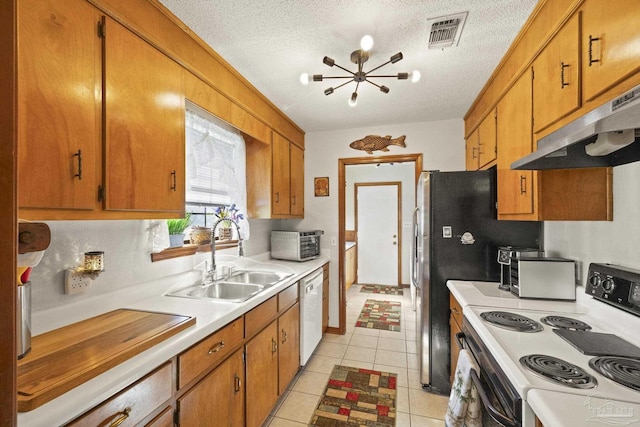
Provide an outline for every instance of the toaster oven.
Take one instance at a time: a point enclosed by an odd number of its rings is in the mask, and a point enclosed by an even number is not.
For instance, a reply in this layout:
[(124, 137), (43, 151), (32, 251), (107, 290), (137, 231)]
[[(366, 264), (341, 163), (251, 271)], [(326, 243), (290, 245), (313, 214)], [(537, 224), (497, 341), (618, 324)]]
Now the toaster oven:
[(271, 232), (271, 257), (276, 259), (300, 261), (305, 261), (317, 258), (320, 254), (320, 238), (323, 233), (323, 230), (301, 231), (285, 231), (275, 230)]

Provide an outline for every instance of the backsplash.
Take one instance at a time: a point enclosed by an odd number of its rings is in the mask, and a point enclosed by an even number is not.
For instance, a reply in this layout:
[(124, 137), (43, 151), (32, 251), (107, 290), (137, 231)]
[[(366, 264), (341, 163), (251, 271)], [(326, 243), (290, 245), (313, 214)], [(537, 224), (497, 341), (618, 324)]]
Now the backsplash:
[[(47, 222), (51, 230), (51, 243), (38, 266), (33, 269), (30, 280), (32, 284), (32, 310), (35, 312), (78, 302), (102, 294), (129, 287), (139, 287), (172, 276), (176, 276), (190, 271), (203, 262), (210, 259), (210, 253), (205, 253), (151, 263), (150, 220), (119, 220), (117, 221), (53, 221)], [(66, 295), (64, 291), (65, 269), (81, 266), (84, 252), (97, 250), (104, 251), (104, 259), (105, 271), (91, 283), (91, 287), (86, 293), (75, 295)], [(270, 247), (270, 230), (280, 228), (280, 220), (260, 220), (250, 220), (251, 238), (244, 243), (245, 255), (252, 256), (268, 252)], [(222, 254), (237, 255), (237, 248), (218, 251)]]

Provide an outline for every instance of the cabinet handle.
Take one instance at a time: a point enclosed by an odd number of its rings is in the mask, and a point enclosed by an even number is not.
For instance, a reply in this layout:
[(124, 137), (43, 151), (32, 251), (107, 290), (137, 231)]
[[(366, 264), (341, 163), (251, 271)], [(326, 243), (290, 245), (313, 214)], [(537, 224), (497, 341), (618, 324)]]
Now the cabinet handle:
[(520, 177), (520, 194), (522, 195), (526, 193), (526, 176), (522, 175)]
[(593, 42), (598, 41), (601, 39), (598, 37), (594, 37), (591, 35), (589, 35), (588, 54), (589, 63), (587, 64), (591, 67), (593, 63), (600, 62), (600, 59), (593, 59), (592, 49), (593, 45)]
[(292, 205), (296, 205), (296, 197), (295, 194), (292, 198)]
[(208, 354), (211, 354), (219, 352), (225, 345), (224, 341), (221, 341), (215, 346), (211, 348), (208, 352)]
[(285, 330), (283, 328), (282, 331), (282, 343), (284, 344), (287, 340), (287, 334)]
[(272, 338), (272, 354), (276, 353), (278, 348), (278, 345), (275, 339)]
[(276, 192), (275, 195), (276, 200), (274, 201), (277, 203), (279, 203), (279, 192)]
[(241, 382), (240, 377), (236, 374), (234, 374), (234, 394), (236, 394), (240, 392), (241, 390)]
[(569, 67), (569, 64), (565, 64), (564, 62), (561, 62), (561, 76), (560, 74), (561, 82), (561, 89), (565, 88), (564, 87), (569, 85), (569, 83), (565, 82), (565, 73), (564, 75), (565, 68)]
[(111, 422), (110, 427), (117, 427), (123, 423), (129, 416), (131, 409), (129, 406), (122, 411), (122, 415), (112, 423)]
[(74, 157), (77, 157), (77, 174), (74, 175), (76, 178), (77, 176), (80, 181), (82, 178), (82, 159), (81, 150), (79, 149), (74, 155)]
[(472, 147), (472, 159), (476, 159), (477, 157), (476, 153), (478, 149), (477, 147)]
[(171, 174), (173, 178), (173, 185), (171, 186), (171, 190), (175, 191), (173, 192), (177, 191), (177, 183), (176, 174), (176, 170), (173, 170), (171, 173)]

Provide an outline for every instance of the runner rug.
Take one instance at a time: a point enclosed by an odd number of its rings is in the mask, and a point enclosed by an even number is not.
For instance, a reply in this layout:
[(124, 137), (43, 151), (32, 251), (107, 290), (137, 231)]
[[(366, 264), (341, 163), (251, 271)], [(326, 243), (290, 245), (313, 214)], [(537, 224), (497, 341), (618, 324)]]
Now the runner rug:
[(396, 391), (397, 375), (393, 373), (335, 365), (331, 374), (328, 383), (310, 422), (309, 426), (394, 426), (396, 417)]
[(397, 286), (373, 285), (362, 285), (360, 292), (380, 294), (403, 295), (403, 289)]
[(399, 332), (401, 329), (400, 323), (401, 307), (401, 302), (385, 301), (367, 299), (357, 321), (355, 326), (365, 328), (386, 330)]

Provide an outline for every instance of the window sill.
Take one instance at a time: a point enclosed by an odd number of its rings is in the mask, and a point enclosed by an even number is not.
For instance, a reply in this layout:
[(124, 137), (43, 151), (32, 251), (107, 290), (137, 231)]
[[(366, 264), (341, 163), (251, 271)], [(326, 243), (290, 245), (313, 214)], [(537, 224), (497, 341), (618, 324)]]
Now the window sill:
[[(209, 244), (198, 245), (194, 244), (185, 244), (185, 246), (169, 248), (159, 252), (151, 253), (151, 261), (153, 262), (187, 256), (193, 255), (197, 253), (211, 252), (211, 245)], [(238, 246), (238, 240), (225, 240), (216, 242), (216, 250), (230, 248)]]

